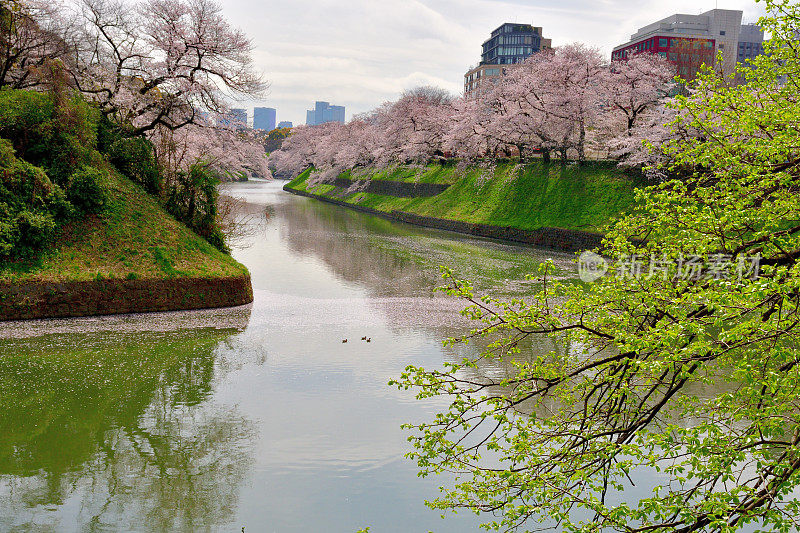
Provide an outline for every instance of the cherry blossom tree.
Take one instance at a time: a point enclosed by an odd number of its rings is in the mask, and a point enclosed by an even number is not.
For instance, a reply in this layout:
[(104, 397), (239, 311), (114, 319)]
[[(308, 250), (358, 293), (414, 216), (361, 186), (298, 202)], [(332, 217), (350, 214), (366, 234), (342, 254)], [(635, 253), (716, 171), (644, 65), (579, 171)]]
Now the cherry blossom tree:
[(638, 53), (625, 60), (613, 62), (610, 68), (605, 70), (601, 79), (602, 83), (601, 89), (606, 111), (603, 115), (604, 120), (602, 124), (605, 130), (613, 135), (622, 129), (626, 135), (631, 135), (638, 119), (647, 111), (660, 106), (677, 86), (673, 79), (675, 75), (675, 68), (668, 60), (656, 54), (646, 53)]
[(375, 163), (377, 155), (382, 144), (383, 136), (377, 124), (375, 114), (364, 114), (356, 117), (348, 123), (334, 130), (335, 134), (339, 141), (336, 152), (333, 156), (333, 163), (336, 167), (344, 169), (352, 169), (362, 167), (367, 167)]
[(442, 144), (452, 110), (452, 96), (442, 89), (428, 86), (423, 86), (404, 92), (397, 102), (384, 105), (375, 116), (384, 133), (385, 141), (381, 155), (382, 161), (387, 163), (393, 161), (405, 163), (423, 163), (444, 155)]
[(561, 154), (562, 162), (566, 161), (568, 150), (576, 149), (579, 160), (584, 160), (587, 130), (595, 125), (601, 105), (599, 87), (599, 80), (604, 68), (602, 57), (598, 50), (578, 44), (573, 44), (551, 51), (546, 51), (535, 54), (519, 65), (509, 69), (505, 78), (489, 96), (495, 111), (493, 128), (498, 136), (517, 148), (522, 157), (527, 150), (536, 148), (544, 152), (545, 156), (554, 150)]
[(619, 160), (621, 166), (644, 169), (647, 177), (653, 180), (660, 180), (666, 177), (664, 170), (667, 162), (665, 154), (660, 150), (660, 146), (669, 140), (678, 137), (678, 132), (674, 129), (680, 126), (674, 122), (678, 113), (673, 107), (662, 104), (639, 114), (635, 123), (630, 130), (617, 130), (617, 135), (607, 140), (606, 145), (610, 156)]
[(49, 62), (67, 56), (72, 50), (70, 37), (75, 28), (60, 14), (64, 7), (57, 2), (6, 0), (0, 5), (0, 88), (24, 89), (38, 86), (41, 81), (38, 71)]
[(491, 98), (462, 98), (455, 100), (452, 104), (452, 113), (450, 117), (450, 126), (445, 135), (443, 147), (445, 152), (468, 161), (472, 161), (485, 157), (496, 156), (505, 144), (496, 134), (493, 127), (494, 109)]
[(252, 130), (241, 130), (209, 124), (197, 123), (174, 130), (159, 128), (151, 132), (149, 136), (155, 147), (160, 167), (168, 177), (178, 172), (185, 172), (191, 165), (201, 162), (213, 170), (220, 179), (226, 180), (257, 177), (266, 178), (271, 176), (267, 166), (266, 154), (260, 141)]
[(271, 153), (268, 159), (268, 164), (274, 175), (290, 178), (295, 177), (310, 167), (314, 166), (314, 159), (317, 148), (317, 144), (321, 137), (319, 128), (312, 126), (300, 125), (292, 128), (292, 133), (283, 143), (280, 150)]
[(552, 62), (553, 54), (548, 51), (533, 57), (522, 64), (508, 70), (506, 77), (491, 90), (485, 97), (490, 112), (486, 123), (487, 131), (496, 141), (496, 148), (507, 150), (512, 147), (522, 160), (532, 150), (540, 150), (547, 154), (562, 144), (562, 137), (568, 137), (568, 133), (555, 135), (556, 128), (566, 122), (552, 122), (551, 112), (556, 110), (550, 107), (549, 97), (551, 93), (550, 88), (541, 77)]
[(144, 0), (132, 4), (114, 0), (84, 0), (82, 12), (83, 32), (71, 69), (74, 83), (82, 93), (98, 104), (103, 113), (113, 117), (118, 123), (131, 125), (133, 135), (141, 134), (159, 127), (173, 130), (198, 121), (201, 110), (224, 113), (229, 96), (257, 96), (267, 87), (254, 68), (251, 57), (252, 43), (241, 30), (232, 27), (222, 15), (220, 5), (211, 0)]

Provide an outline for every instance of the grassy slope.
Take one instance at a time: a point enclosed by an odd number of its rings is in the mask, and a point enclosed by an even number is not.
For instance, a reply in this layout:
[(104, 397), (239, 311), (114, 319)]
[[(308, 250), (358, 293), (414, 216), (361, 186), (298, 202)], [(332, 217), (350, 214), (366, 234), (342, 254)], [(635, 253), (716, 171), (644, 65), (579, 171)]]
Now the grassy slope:
[(57, 242), (36, 261), (0, 266), (0, 281), (71, 281), (104, 278), (158, 279), (188, 276), (199, 277), (227, 277), (247, 274), (245, 267), (216, 249), (164, 211), (153, 198), (145, 193), (140, 187), (121, 175), (114, 175), (109, 178), (111, 201), (107, 210), (101, 217), (93, 217), (70, 224), (65, 228)]
[[(592, 164), (583, 167), (536, 163), (522, 167), (512, 164), (499, 164), (494, 171), (474, 168), (463, 171), (451, 166), (432, 165), (422, 169), (398, 168), (375, 172), (371, 179), (441, 183), (453, 184), (443, 193), (431, 198), (408, 199), (360, 192), (341, 197), (341, 190), (328, 185), (308, 188), (308, 171), (299, 176), (288, 185), (293, 188), (330, 196), (355, 204), (387, 212), (398, 210), (417, 214), (470, 222), (527, 229), (550, 227), (599, 231), (612, 219), (629, 208), (633, 202), (636, 180), (610, 165)], [(352, 179), (365, 178), (365, 172), (356, 175), (344, 174)]]

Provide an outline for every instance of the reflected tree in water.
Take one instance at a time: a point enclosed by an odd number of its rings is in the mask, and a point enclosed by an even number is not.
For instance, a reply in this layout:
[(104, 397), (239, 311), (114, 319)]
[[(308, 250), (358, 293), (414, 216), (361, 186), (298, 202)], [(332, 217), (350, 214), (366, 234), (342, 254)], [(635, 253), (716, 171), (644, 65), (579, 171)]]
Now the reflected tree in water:
[(0, 495), (0, 529), (31, 528), (49, 519), (46, 510), (61, 506), (62, 514), (76, 513), (75, 522), (87, 530), (117, 530), (190, 531), (229, 524), (237, 503), (238, 491), (252, 462), (253, 424), (231, 408), (222, 408), (206, 401), (218, 376), (217, 352), (231, 332), (198, 330), (187, 333), (120, 335), (75, 335), (42, 337), (20, 341), (3, 341), (4, 356), (0, 360)]

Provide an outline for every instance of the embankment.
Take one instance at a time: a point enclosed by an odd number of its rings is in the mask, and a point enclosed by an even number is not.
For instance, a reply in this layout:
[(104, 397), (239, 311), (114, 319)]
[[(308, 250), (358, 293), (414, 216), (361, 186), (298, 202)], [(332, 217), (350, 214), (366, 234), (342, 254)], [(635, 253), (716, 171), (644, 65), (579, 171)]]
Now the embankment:
[(236, 306), (251, 302), (253, 297), (250, 276), (227, 278), (188, 278), (139, 280), (117, 279), (82, 281), (52, 282), (0, 283), (0, 317), (4, 320), (12, 320), (73, 317), (145, 312), (186, 310)]
[(245, 267), (211, 245), (164, 211), (155, 199), (125, 177), (115, 173), (111, 176), (109, 205), (101, 215), (76, 221), (65, 227), (56, 241), (37, 259), (4, 264), (0, 270), (0, 321), (21, 319), (67, 317), (139, 312), (182, 310), (236, 306), (252, 302), (253, 296), (249, 273)]
[[(334, 183), (311, 184), (311, 170), (305, 172), (283, 187), (286, 191), (390, 219), (422, 226), (566, 251), (576, 251), (600, 246), (604, 226), (633, 206), (635, 187), (642, 185), (641, 179), (623, 172), (610, 163), (595, 163), (579, 166), (546, 165), (538, 163), (524, 166), (506, 163), (490, 168), (472, 168), (461, 170), (453, 166), (432, 165), (422, 168), (398, 167), (391, 169), (342, 174)], [(414, 194), (413, 186), (426, 193)], [(401, 194), (386, 194), (394, 190)]]

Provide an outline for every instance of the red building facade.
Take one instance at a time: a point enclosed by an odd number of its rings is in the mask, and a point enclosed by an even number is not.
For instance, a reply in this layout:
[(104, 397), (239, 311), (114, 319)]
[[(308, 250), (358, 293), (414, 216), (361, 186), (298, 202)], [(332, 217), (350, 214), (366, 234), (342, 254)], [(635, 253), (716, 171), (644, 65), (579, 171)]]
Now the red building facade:
[(685, 79), (690, 80), (695, 78), (698, 71), (703, 64), (713, 66), (715, 61), (715, 39), (710, 39), (687, 37), (678, 37), (667, 35), (654, 35), (615, 50), (612, 54), (612, 61), (625, 60), (633, 54), (638, 53), (651, 53), (660, 55), (668, 60), (676, 66), (676, 73)]

